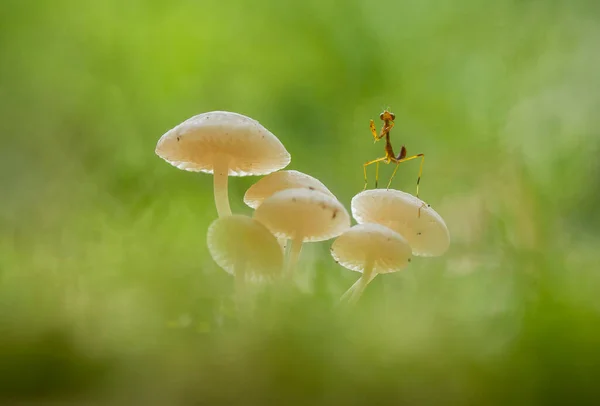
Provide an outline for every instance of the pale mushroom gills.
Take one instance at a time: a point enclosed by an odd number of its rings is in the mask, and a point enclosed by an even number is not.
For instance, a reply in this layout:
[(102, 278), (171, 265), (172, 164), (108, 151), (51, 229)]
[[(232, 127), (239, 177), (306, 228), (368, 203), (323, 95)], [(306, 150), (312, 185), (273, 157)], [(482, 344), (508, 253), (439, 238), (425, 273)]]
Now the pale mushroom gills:
[(234, 275), (242, 284), (245, 279), (269, 279), (277, 276), (281, 273), (283, 265), (283, 253), (276, 239), (268, 229), (255, 219), (241, 215), (232, 215), (217, 219), (209, 226), (207, 237), (207, 243), (209, 251), (214, 261), (227, 272)]
[(407, 240), (411, 247), (414, 255), (423, 256), (438, 256), (444, 254), (449, 247), (450, 243), (449, 231), (442, 217), (426, 203), (412, 195), (398, 190), (390, 189), (375, 189), (361, 192), (352, 199), (351, 208), (353, 216), (358, 223), (376, 223), (386, 226), (400, 234)]
[(227, 182), (229, 176), (265, 175), (283, 168), (289, 164), (291, 159), (289, 153), (277, 138), (257, 121), (240, 114), (222, 111), (215, 111), (197, 115), (183, 122), (163, 135), (156, 146), (156, 154), (172, 165), (183, 170), (210, 173), (214, 175), (214, 192), (215, 202), (219, 216), (231, 215), (231, 211), (228, 198)]
[(410, 263), (412, 254), (410, 246), (404, 237), (398, 233), (380, 224), (367, 223), (354, 226), (339, 236), (334, 242), (331, 248), (331, 253), (336, 262), (348, 269), (363, 273), (361, 277), (346, 293), (342, 298), (351, 297), (351, 301), (357, 300), (367, 285), (377, 274), (397, 272), (403, 269)]

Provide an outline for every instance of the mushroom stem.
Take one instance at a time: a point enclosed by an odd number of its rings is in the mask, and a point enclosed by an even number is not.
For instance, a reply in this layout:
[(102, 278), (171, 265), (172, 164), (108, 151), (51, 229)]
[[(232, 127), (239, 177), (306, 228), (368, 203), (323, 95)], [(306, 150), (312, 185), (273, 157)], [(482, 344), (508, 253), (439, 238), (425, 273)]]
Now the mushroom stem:
[(235, 300), (237, 307), (238, 313), (244, 312), (246, 305), (246, 282), (245, 265), (244, 261), (237, 261), (234, 265), (234, 280)]
[[(374, 264), (373, 260), (369, 260), (365, 263), (365, 267), (361, 276), (355, 285), (358, 285), (353, 290), (348, 301), (350, 303), (356, 303), (359, 299), (367, 286), (372, 280), (376, 275), (376, 273), (373, 273), (373, 268)], [(353, 285), (351, 289), (355, 286)]]
[(288, 239), (284, 237), (280, 237), (279, 236), (278, 241), (283, 250), (286, 250), (288, 241)]
[(245, 272), (243, 264), (236, 264), (234, 277), (235, 281), (235, 289), (236, 295), (242, 296), (245, 289)]
[[(364, 283), (363, 280), (362, 275), (340, 298), (340, 302), (349, 301), (350, 297), (357, 288), (363, 283)], [(367, 283), (367, 284), (371, 282), (377, 275), (377, 273), (371, 272), (370, 280)]]
[(290, 278), (293, 276), (295, 269), (301, 250), (303, 242), (303, 238), (296, 237), (290, 240), (290, 248), (288, 252), (286, 276)]
[(228, 161), (225, 159), (216, 158), (213, 165), (214, 171), (214, 195), (215, 203), (219, 218), (220, 217), (228, 216), (232, 214), (230, 207), (228, 196), (228, 176), (229, 168)]
[(340, 298), (340, 302), (347, 301), (357, 287), (362, 283), (362, 277), (361, 277), (349, 288), (345, 291), (345, 292)]

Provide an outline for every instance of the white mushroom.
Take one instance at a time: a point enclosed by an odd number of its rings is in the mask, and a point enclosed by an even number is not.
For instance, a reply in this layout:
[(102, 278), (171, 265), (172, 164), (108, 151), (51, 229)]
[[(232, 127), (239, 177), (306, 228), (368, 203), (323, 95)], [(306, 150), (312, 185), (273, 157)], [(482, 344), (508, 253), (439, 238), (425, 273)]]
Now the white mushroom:
[(328, 240), (337, 236), (350, 227), (350, 218), (348, 212), (338, 200), (326, 194), (305, 188), (296, 188), (279, 191), (263, 201), (254, 213), (254, 217), (261, 222), (277, 237), (291, 239), (291, 245), (287, 262), (287, 272), (290, 277), (292, 274), (299, 256), (303, 242)]
[(407, 241), (398, 233), (384, 226), (377, 224), (368, 223), (354, 226), (339, 236), (334, 242), (331, 248), (331, 253), (336, 262), (348, 269), (363, 273), (358, 281), (342, 296), (342, 300), (348, 299), (352, 302), (356, 301), (373, 278), (378, 274), (396, 272), (405, 268), (411, 260), (411, 249)]
[(450, 242), (448, 229), (441, 216), (428, 205), (414, 196), (398, 190), (390, 189), (375, 189), (361, 192), (352, 199), (351, 206), (353, 216), (358, 223), (377, 223), (388, 227), (402, 235), (411, 246), (413, 254), (421, 256), (440, 256), (448, 249)]
[(335, 197), (324, 184), (317, 179), (304, 173), (294, 170), (281, 170), (283, 171), (274, 172), (262, 178), (248, 189), (244, 197), (244, 202), (251, 208), (256, 209), (267, 198), (279, 191), (295, 188), (306, 188), (324, 193), (335, 198)]
[[(249, 207), (256, 209), (266, 199), (278, 191), (295, 188), (306, 188), (324, 193), (334, 198), (335, 197), (324, 184), (317, 179), (304, 173), (294, 170), (284, 170), (271, 173), (261, 179), (247, 190), (244, 197), (244, 201)], [(287, 244), (287, 238), (279, 238), (280, 245), (285, 248)]]
[(231, 214), (227, 185), (229, 176), (265, 175), (283, 168), (289, 164), (291, 159), (289, 153), (277, 138), (257, 121), (240, 114), (221, 111), (214, 111), (195, 116), (183, 122), (163, 135), (156, 146), (156, 154), (177, 168), (189, 171), (202, 172), (214, 174), (214, 195), (216, 207), (220, 217)]
[(216, 263), (227, 272), (234, 275), (238, 289), (243, 289), (246, 279), (270, 279), (281, 274), (283, 267), (283, 253), (275, 237), (263, 224), (252, 218), (241, 215), (232, 215), (219, 218), (212, 222), (208, 229), (207, 236), (207, 243), (210, 254)]

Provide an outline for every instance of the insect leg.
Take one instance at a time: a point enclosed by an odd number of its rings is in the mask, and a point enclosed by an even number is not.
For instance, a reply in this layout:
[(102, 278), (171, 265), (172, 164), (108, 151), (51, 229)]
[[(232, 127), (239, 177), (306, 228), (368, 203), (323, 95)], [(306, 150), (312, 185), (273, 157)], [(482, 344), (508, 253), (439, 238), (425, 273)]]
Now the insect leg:
[(420, 179), (422, 175), (423, 166), (424, 162), (424, 154), (418, 154), (413, 156), (405, 158), (399, 159), (393, 159), (392, 161), (396, 163), (396, 167), (387, 186), (388, 190), (389, 188), (398, 168), (398, 165), (401, 163), (412, 160), (417, 158), (421, 158), (421, 160), (419, 172), (417, 182), (417, 189), (416, 196), (418, 199), (419, 193), (419, 189)]
[(372, 164), (374, 163), (378, 163), (387, 159), (387, 157), (382, 157), (368, 162), (363, 165), (363, 167), (365, 183), (363, 190), (366, 190), (368, 182), (367, 177), (367, 169), (366, 171), (367, 166)]
[(373, 120), (370, 120), (370, 129), (373, 136), (375, 142), (379, 140), (379, 138), (377, 134), (376, 128)]

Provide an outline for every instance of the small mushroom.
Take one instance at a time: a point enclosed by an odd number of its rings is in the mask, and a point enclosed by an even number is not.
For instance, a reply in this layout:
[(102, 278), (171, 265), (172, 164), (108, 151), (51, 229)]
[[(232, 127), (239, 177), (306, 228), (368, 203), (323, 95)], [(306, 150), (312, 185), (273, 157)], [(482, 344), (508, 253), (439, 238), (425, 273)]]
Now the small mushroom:
[(394, 189), (374, 189), (361, 192), (352, 199), (351, 205), (352, 215), (358, 223), (377, 223), (390, 228), (403, 236), (411, 246), (413, 254), (420, 256), (439, 256), (446, 252), (450, 243), (449, 231), (441, 216), (428, 205), (421, 200), (410, 194)]
[(184, 170), (214, 174), (214, 199), (219, 217), (231, 214), (228, 196), (228, 176), (265, 175), (283, 168), (289, 164), (291, 159), (289, 153), (278, 139), (257, 121), (240, 114), (222, 111), (214, 111), (195, 116), (185, 121), (164, 134), (158, 141), (155, 152), (159, 156), (177, 168)]
[(244, 199), (245, 204), (254, 209), (258, 208), (263, 201), (278, 191), (295, 188), (306, 188), (324, 193), (335, 198), (335, 197), (324, 184), (317, 179), (304, 173), (294, 170), (285, 170), (274, 172), (264, 177), (249, 188), (245, 194)]
[[(324, 193), (334, 198), (335, 197), (324, 184), (317, 179), (304, 173), (294, 170), (285, 170), (272, 173), (262, 178), (248, 189), (244, 197), (244, 201), (249, 207), (256, 209), (266, 199), (278, 191), (295, 188), (306, 188)], [(280, 245), (285, 249), (287, 245), (287, 238), (278, 238)]]
[(396, 272), (405, 268), (411, 260), (411, 249), (406, 239), (396, 232), (379, 224), (368, 223), (356, 225), (343, 233), (335, 240), (331, 248), (331, 253), (336, 262), (348, 269), (363, 273), (357, 282), (348, 289), (341, 299), (351, 302), (357, 301), (366, 287), (377, 274)]
[(338, 200), (326, 194), (305, 188), (295, 188), (277, 192), (265, 200), (255, 211), (254, 217), (265, 225), (276, 237), (291, 239), (291, 244), (287, 260), (286, 272), (288, 276), (292, 275), (302, 247), (303, 242), (328, 240), (337, 236), (350, 227), (350, 218), (348, 212)]
[(216, 263), (227, 272), (235, 276), (237, 289), (242, 290), (247, 279), (271, 279), (281, 274), (283, 266), (283, 253), (276, 239), (265, 226), (253, 218), (241, 215), (232, 215), (216, 219), (209, 227), (207, 235), (207, 243), (210, 254)]

